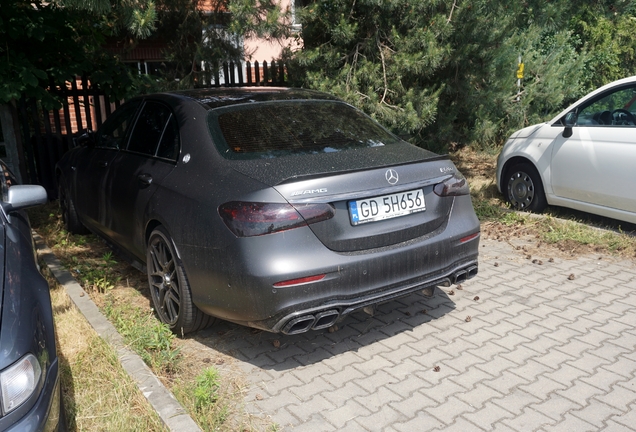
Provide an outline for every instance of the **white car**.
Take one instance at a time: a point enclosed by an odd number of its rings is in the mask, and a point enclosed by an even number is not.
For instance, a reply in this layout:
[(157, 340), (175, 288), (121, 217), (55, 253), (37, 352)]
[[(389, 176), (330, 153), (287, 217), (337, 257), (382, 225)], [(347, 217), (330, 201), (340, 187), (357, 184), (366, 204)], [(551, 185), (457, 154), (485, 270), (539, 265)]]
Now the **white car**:
[(515, 209), (541, 212), (548, 204), (566, 207), (636, 224), (636, 75), (606, 85), (592, 92), (572, 105), (548, 122), (524, 128), (512, 134), (500, 153), (497, 164), (497, 182), (498, 188)]

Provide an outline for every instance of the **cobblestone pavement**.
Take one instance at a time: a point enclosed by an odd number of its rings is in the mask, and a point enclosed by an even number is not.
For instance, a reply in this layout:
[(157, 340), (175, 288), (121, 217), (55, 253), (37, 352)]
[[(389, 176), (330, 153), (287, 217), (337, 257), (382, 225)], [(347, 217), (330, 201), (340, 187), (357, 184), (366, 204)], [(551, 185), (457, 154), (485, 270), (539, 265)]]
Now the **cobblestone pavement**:
[(438, 289), (432, 299), (417, 294), (381, 306), (373, 318), (360, 312), (345, 319), (335, 332), (322, 331), (293, 336), (268, 334), (225, 323), (200, 334), (199, 342), (236, 357), (250, 382), (245, 399), (246, 409), (256, 416), (268, 418), (284, 431), (425, 431), (434, 430), (559, 431), (636, 430), (636, 264), (598, 255), (567, 259), (547, 256), (526, 257), (511, 244), (482, 239), (479, 275), (459, 287)]

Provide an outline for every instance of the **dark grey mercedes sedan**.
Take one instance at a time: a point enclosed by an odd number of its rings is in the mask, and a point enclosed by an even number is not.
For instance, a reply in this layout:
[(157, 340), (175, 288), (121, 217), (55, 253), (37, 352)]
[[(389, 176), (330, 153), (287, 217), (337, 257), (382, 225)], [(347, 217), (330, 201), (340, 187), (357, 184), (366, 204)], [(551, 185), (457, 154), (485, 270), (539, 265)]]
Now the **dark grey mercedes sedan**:
[(200, 329), (218, 318), (269, 331), (293, 334), (329, 327), (349, 313), (419, 291), (430, 293), (435, 286), (448, 286), (476, 275), (480, 227), (471, 203), (467, 182), (447, 156), (437, 155), (399, 139), (359, 110), (327, 94), (307, 90), (278, 88), (239, 88), (198, 90), (150, 95), (130, 100), (113, 113), (96, 133), (83, 134), (77, 147), (64, 156), (57, 168), (61, 210), (68, 230), (79, 234), (87, 229), (101, 236), (139, 268), (147, 271), (152, 298), (158, 317), (180, 335)]

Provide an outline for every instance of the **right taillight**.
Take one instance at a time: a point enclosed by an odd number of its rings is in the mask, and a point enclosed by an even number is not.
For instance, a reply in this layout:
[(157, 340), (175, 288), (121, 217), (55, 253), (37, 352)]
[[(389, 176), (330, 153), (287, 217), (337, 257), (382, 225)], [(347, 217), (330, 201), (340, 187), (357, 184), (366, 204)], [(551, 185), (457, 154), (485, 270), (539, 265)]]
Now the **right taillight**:
[(301, 204), (293, 206), (286, 203), (265, 203), (232, 201), (219, 206), (219, 214), (228, 228), (238, 237), (258, 236), (292, 229), (332, 218), (335, 211), (330, 204)]
[(453, 196), (468, 195), (470, 192), (468, 184), (466, 179), (460, 172), (455, 172), (455, 174), (450, 178), (441, 183), (435, 185), (434, 190), (435, 194), (442, 197), (449, 196)]

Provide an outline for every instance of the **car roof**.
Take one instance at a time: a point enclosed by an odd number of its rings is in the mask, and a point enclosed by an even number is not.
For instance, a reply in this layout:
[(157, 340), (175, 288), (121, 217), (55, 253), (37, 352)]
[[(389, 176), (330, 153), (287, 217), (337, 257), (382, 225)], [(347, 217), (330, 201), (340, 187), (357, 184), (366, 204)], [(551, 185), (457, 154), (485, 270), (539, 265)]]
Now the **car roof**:
[(180, 99), (188, 99), (196, 101), (210, 109), (239, 104), (270, 101), (295, 100), (325, 100), (338, 101), (340, 100), (328, 94), (312, 90), (294, 88), (272, 87), (235, 87), (231, 88), (213, 88), (178, 91), (163, 93), (154, 96), (176, 97)]

